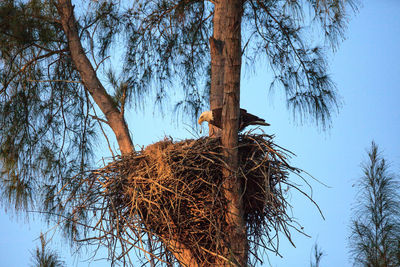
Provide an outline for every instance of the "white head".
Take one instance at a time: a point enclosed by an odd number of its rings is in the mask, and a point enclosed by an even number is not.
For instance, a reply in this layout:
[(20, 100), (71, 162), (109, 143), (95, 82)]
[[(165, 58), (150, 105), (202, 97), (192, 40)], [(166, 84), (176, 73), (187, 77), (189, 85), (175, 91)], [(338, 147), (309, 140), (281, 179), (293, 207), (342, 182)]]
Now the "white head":
[(205, 121), (209, 122), (214, 119), (213, 118), (212, 111), (207, 111), (203, 112), (200, 116), (198, 120), (198, 122), (200, 125)]

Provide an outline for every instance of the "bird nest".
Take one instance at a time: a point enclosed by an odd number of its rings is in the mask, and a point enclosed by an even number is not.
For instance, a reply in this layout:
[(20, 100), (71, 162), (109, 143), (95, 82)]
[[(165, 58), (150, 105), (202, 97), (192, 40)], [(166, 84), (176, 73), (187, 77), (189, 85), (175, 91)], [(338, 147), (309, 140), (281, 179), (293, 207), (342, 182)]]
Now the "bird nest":
[[(86, 177), (87, 187), (84, 206), (94, 214), (97, 219), (90, 224), (90, 229), (97, 231), (98, 235), (81, 241), (94, 241), (104, 244), (110, 249), (110, 257), (114, 260), (122, 260), (127, 264), (131, 248), (139, 248), (152, 263), (163, 262), (174, 262), (173, 252), (175, 248), (168, 244), (174, 244), (169, 240), (175, 240), (188, 249), (200, 265), (207, 266), (216, 263), (229, 239), (225, 217), (227, 216), (226, 206), (228, 201), (224, 196), (222, 189), (223, 182), (222, 169), (226, 166), (223, 160), (220, 139), (204, 137), (196, 140), (187, 140), (176, 142), (170, 139), (158, 142), (128, 156), (122, 157), (101, 169), (93, 171)], [(286, 160), (292, 153), (273, 143), (273, 137), (268, 135), (239, 134), (239, 179), (242, 184), (244, 213), (252, 262), (260, 261), (258, 254), (261, 248), (277, 252), (276, 239), (280, 231), (291, 241), (289, 228), (293, 226), (293, 220), (287, 213), (289, 206), (285, 198), (288, 189), (292, 186), (288, 181), (289, 172), (300, 173), (298, 169), (291, 167)]]

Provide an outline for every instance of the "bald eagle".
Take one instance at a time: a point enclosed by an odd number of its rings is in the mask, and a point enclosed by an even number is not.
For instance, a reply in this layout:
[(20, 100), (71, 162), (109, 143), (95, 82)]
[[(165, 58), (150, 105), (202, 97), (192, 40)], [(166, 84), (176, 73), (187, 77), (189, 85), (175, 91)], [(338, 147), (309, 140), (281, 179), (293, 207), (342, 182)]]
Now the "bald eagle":
[[(248, 111), (244, 109), (240, 109), (239, 126), (239, 131), (241, 131), (245, 128), (250, 125), (256, 125), (269, 126), (270, 124), (265, 122), (265, 120), (260, 118), (259, 117), (247, 112)], [(221, 129), (222, 127), (222, 108), (219, 108), (207, 111), (206, 111), (201, 114), (198, 120), (198, 123), (201, 124), (205, 121), (209, 122), (208, 123)]]

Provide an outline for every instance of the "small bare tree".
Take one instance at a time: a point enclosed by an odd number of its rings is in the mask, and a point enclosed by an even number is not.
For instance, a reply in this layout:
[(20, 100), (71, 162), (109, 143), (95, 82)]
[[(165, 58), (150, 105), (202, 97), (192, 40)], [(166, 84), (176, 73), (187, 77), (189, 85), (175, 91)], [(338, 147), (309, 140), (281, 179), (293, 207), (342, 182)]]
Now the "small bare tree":
[(326, 255), (318, 245), (316, 242), (312, 250), (312, 258), (310, 263), (310, 267), (320, 267), (320, 264), (322, 257)]
[(47, 247), (48, 243), (45, 238), (45, 237), (41, 232), (40, 239), (40, 247), (37, 247), (32, 253), (32, 259), (31, 257), (32, 265), (34, 267), (60, 267), (65, 266), (65, 262), (62, 261), (57, 253)]

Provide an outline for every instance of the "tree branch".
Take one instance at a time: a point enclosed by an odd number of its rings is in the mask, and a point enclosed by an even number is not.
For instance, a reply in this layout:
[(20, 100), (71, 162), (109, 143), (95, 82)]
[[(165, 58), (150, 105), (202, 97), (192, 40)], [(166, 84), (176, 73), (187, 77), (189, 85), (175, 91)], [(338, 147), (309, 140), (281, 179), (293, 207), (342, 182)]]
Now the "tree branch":
[(26, 70), (26, 68), (38, 61), (42, 59), (47, 58), (55, 54), (58, 54), (69, 51), (66, 49), (60, 49), (62, 50), (51, 51), (48, 53), (34, 58), (29, 61), (18, 71), (7, 81), (5, 83), (1, 91), (0, 92), (1, 92), (5, 91), (8, 86), (15, 78)]
[(96, 74), (96, 72), (85, 53), (80, 40), (76, 22), (73, 12), (74, 8), (70, 0), (58, 0), (58, 4), (56, 6), (61, 19), (62, 26), (67, 38), (72, 60), (81, 76), (82, 81), (85, 87), (93, 98), (96, 103), (104, 114), (111, 128), (115, 134), (120, 149), (122, 154), (129, 154), (133, 152), (134, 148), (129, 132), (128, 128), (123, 115), (116, 106), (116, 104), (108, 94)]

